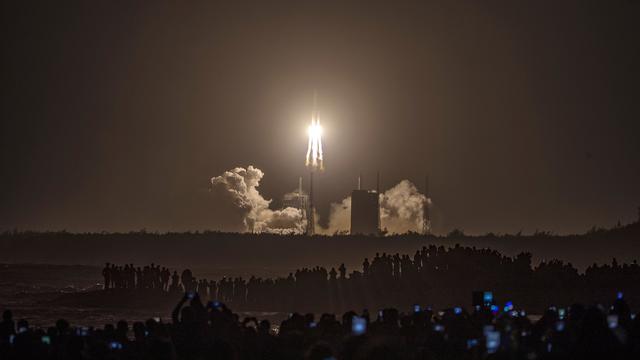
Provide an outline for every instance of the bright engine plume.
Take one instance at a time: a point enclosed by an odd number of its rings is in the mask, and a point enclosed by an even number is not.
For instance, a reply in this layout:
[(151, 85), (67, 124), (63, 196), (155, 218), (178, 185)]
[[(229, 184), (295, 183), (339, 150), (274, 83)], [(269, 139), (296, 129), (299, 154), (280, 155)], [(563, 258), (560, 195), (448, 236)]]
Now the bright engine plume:
[(322, 137), (322, 128), (320, 124), (319, 114), (316, 108), (316, 101), (314, 95), (314, 109), (312, 116), (311, 123), (307, 130), (309, 139), (308, 143), (308, 147), (306, 155), (306, 166), (310, 167), (313, 169), (323, 169), (323, 160)]

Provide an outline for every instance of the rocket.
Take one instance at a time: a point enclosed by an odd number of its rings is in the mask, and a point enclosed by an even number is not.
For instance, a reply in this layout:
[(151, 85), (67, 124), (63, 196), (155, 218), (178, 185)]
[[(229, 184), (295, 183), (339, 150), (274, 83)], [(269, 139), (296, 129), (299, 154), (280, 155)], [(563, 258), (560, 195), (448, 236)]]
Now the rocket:
[(323, 170), (323, 160), (322, 137), (322, 128), (320, 124), (320, 119), (319, 112), (317, 109), (317, 93), (314, 92), (314, 105), (311, 118), (311, 123), (308, 129), (308, 137), (309, 139), (305, 165), (313, 170), (320, 169), (318, 170)]

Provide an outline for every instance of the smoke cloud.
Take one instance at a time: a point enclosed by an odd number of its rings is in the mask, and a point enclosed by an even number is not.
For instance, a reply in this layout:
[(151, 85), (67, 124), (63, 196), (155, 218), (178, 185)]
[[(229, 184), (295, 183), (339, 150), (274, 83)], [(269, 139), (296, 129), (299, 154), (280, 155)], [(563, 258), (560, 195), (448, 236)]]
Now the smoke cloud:
[[(316, 229), (317, 233), (325, 235), (344, 234), (349, 234), (350, 230), (351, 202), (351, 197), (349, 196), (341, 201), (340, 203), (331, 203), (329, 222), (328, 223), (328, 227), (324, 228), (316, 224)], [(318, 219), (317, 215), (315, 219)]]
[[(410, 232), (417, 232), (422, 230), (422, 221), (424, 204), (427, 200), (424, 194), (421, 194), (413, 183), (408, 180), (403, 180), (380, 195), (380, 218), (382, 230), (389, 234), (400, 234)], [(348, 233), (350, 229), (351, 197), (347, 197), (339, 203), (333, 203), (331, 206), (329, 222), (327, 228), (320, 228), (320, 233), (329, 235), (330, 234)]]
[(257, 189), (264, 174), (260, 169), (249, 165), (247, 168), (237, 167), (211, 179), (211, 191), (214, 197), (219, 213), (226, 213), (226, 216), (232, 220), (232, 225), (219, 230), (231, 231), (252, 232), (262, 233), (260, 232), (287, 234), (303, 233), (306, 223), (301, 210), (290, 207), (279, 210), (268, 209), (271, 201), (264, 199)]
[(391, 234), (398, 234), (410, 232), (410, 231), (417, 232), (422, 230), (422, 222), (424, 206), (427, 200), (424, 194), (419, 193), (415, 185), (406, 179), (402, 181), (382, 194), (380, 200), (381, 228)]
[[(264, 174), (260, 169), (249, 165), (247, 168), (237, 167), (211, 179), (211, 190), (217, 210), (217, 216), (225, 217), (224, 225), (218, 230), (246, 232), (289, 234), (301, 234), (305, 232), (306, 222), (302, 210), (292, 207), (287, 207), (281, 210), (273, 210), (269, 208), (271, 201), (264, 198), (257, 189)], [(407, 180), (403, 180), (380, 195), (380, 218), (382, 230), (389, 234), (397, 234), (420, 231), (422, 227), (423, 206), (427, 199), (423, 194), (419, 193), (415, 185)], [(351, 197), (347, 197), (340, 202), (331, 204), (329, 221), (326, 228), (316, 223), (316, 233), (325, 235), (342, 234), (348, 234), (350, 230), (351, 208)], [(319, 218), (316, 213), (315, 219)]]

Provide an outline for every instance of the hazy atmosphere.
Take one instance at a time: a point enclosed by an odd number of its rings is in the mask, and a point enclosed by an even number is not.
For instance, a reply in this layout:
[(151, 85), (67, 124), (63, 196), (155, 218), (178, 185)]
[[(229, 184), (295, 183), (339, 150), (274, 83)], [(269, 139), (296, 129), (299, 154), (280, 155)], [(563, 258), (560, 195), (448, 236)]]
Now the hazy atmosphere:
[(638, 39), (637, 2), (566, 2), (549, 7), (535, 4), (461, 2), (428, 6), (419, 1), (390, 9), (375, 4), (322, 6), (276, 3), (231, 7), (211, 2), (186, 6), (154, 3), (123, 8), (93, 2), (71, 7), (35, 3), (3, 4), (4, 56), (1, 143), (0, 228), (94, 231), (220, 229), (213, 217), (208, 189), (210, 178), (235, 167), (253, 165), (265, 172), (259, 190), (277, 208), (283, 194), (296, 188), (298, 176), (305, 175), (306, 128), (316, 89), (325, 132), (325, 171), (318, 176), (316, 202), (322, 223), (326, 223), (330, 204), (348, 197), (362, 171), (364, 187), (375, 188), (375, 173), (380, 170), (383, 190), (406, 178), (421, 188), (425, 174), (430, 175), (434, 233), (444, 233), (456, 227), (471, 233), (549, 230), (560, 233), (582, 232), (594, 225), (606, 226), (634, 220), (640, 200), (640, 176)]
[(345, 360), (640, 359), (640, 1), (533, 0), (391, 1), (3, 1), (0, 5), (3, 92), (0, 109), (0, 359)]

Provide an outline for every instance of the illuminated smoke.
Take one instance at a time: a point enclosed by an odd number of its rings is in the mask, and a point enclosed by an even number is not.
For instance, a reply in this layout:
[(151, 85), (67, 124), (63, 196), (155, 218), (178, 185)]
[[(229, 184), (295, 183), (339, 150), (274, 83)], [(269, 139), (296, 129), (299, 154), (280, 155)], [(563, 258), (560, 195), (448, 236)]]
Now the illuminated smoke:
[(323, 130), (320, 124), (319, 114), (314, 111), (311, 123), (307, 130), (309, 139), (305, 165), (314, 168), (323, 169), (323, 159), (322, 138), (322, 134)]
[(316, 226), (317, 232), (324, 235), (349, 234), (350, 230), (351, 208), (351, 197), (349, 196), (341, 201), (340, 203), (331, 203), (329, 222), (327, 228), (321, 227), (318, 223)]
[(290, 234), (303, 233), (307, 222), (303, 219), (302, 211), (296, 208), (288, 207), (281, 210), (269, 210), (270, 200), (264, 199), (257, 189), (264, 174), (261, 170), (252, 166), (245, 168), (237, 167), (211, 179), (211, 189), (218, 212), (232, 219), (224, 227), (218, 230), (229, 231), (254, 232), (259, 233), (263, 232), (270, 233)]
[[(403, 180), (380, 195), (380, 208), (381, 226), (382, 230), (386, 230), (387, 234), (400, 234), (410, 232), (420, 232), (422, 228), (423, 205), (426, 200), (425, 196), (419, 192), (414, 184), (407, 180)], [(333, 203), (331, 206), (328, 228), (321, 228), (321, 233), (329, 235), (334, 234), (348, 233), (350, 231), (351, 197), (347, 197), (339, 203)]]
[(382, 194), (380, 204), (381, 228), (391, 234), (398, 234), (410, 232), (418, 232), (422, 230), (422, 222), (424, 207), (426, 199), (424, 194), (419, 193), (415, 185), (406, 179), (402, 181)]
[[(257, 189), (264, 174), (261, 170), (252, 166), (245, 168), (237, 167), (211, 179), (211, 192), (214, 198), (215, 205), (218, 209), (218, 216), (225, 216), (224, 225), (217, 230), (262, 233), (295, 234), (304, 234), (306, 226), (306, 221), (301, 210), (293, 207), (287, 207), (281, 210), (268, 209), (271, 201), (264, 199)], [(424, 195), (419, 193), (415, 185), (407, 180), (403, 180), (380, 195), (380, 206), (381, 228), (389, 234), (399, 234), (409, 232), (420, 232), (422, 228), (423, 205), (426, 200)], [(350, 230), (351, 208), (351, 197), (347, 197), (340, 202), (331, 204), (329, 223), (327, 228), (316, 225), (317, 233), (326, 235), (341, 234), (348, 234)], [(319, 218), (316, 214), (315, 219)]]

